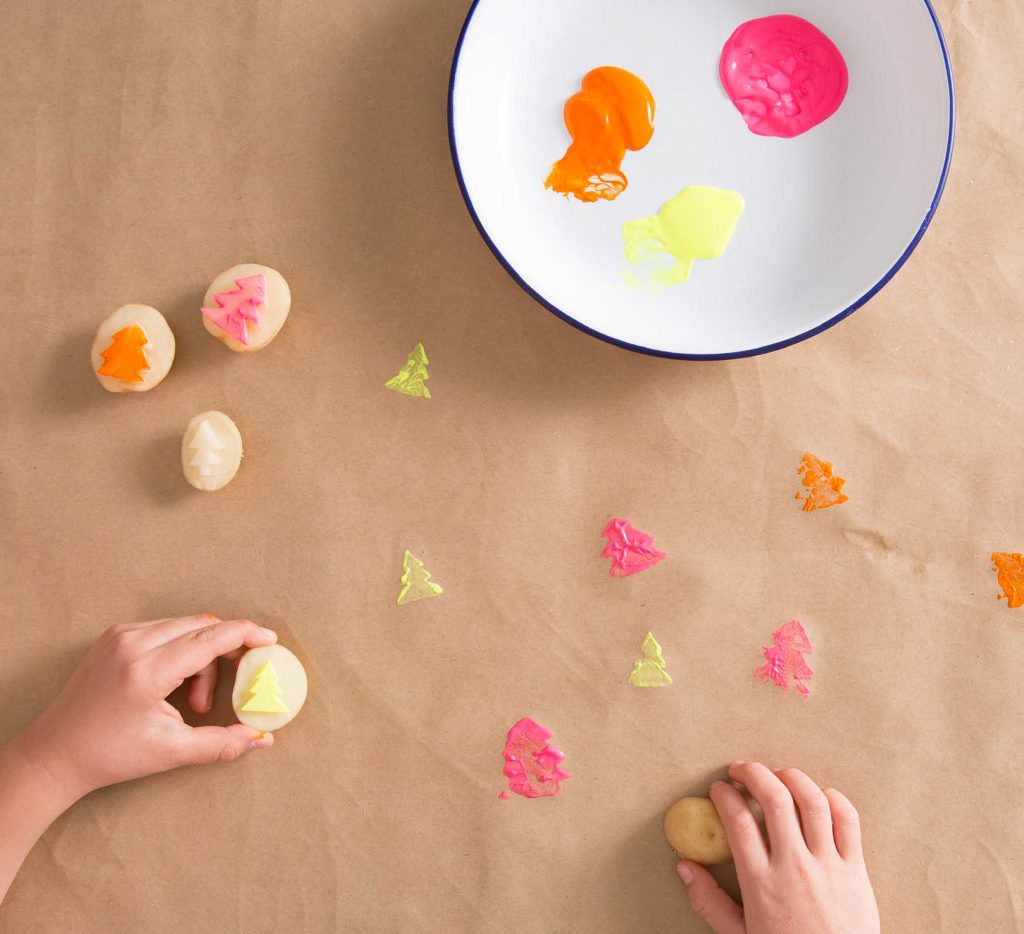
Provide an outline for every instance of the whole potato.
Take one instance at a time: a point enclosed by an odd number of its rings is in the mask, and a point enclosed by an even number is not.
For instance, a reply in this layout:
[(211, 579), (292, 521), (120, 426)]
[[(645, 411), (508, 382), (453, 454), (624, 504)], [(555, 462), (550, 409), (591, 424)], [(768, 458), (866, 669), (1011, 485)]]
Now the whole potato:
[(709, 799), (698, 797), (684, 797), (669, 808), (664, 817), (664, 831), (669, 843), (680, 857), (706, 865), (713, 865), (729, 862), (732, 858), (724, 827), (713, 802)]

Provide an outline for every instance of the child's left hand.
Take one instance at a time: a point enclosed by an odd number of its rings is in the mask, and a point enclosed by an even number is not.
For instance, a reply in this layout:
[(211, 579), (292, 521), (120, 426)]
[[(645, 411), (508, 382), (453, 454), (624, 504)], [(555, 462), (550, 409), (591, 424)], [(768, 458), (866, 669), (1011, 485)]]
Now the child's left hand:
[(21, 753), (67, 797), (66, 805), (94, 789), (183, 765), (233, 760), (250, 749), (272, 746), (273, 736), (242, 725), (190, 727), (164, 698), (190, 678), (188, 698), (191, 708), (200, 714), (211, 709), (219, 656), (237, 659), (245, 648), (276, 643), (276, 633), (245, 620), (223, 621), (208, 615), (113, 626), (90, 649), (56, 700), (32, 726), (14, 741)]

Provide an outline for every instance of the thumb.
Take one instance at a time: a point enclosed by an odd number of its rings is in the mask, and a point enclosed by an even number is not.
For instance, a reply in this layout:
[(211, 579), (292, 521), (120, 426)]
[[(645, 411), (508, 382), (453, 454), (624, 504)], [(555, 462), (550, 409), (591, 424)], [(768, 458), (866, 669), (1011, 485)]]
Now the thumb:
[(678, 863), (677, 870), (686, 887), (692, 909), (718, 934), (745, 934), (746, 930), (742, 910), (730, 896), (722, 890), (708, 871), (702, 865), (689, 861)]
[(180, 764), (191, 765), (233, 761), (253, 748), (266, 748), (272, 745), (274, 740), (273, 734), (253, 729), (241, 724), (234, 724), (228, 727), (205, 726), (187, 729), (180, 747)]

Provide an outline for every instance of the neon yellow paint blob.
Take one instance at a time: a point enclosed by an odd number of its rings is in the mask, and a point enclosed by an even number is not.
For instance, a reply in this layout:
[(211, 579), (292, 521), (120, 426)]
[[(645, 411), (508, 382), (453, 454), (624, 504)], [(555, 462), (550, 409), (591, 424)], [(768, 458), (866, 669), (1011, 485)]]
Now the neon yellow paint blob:
[(657, 260), (664, 254), (676, 260), (671, 267), (656, 269), (645, 274), (626, 273), (630, 284), (644, 282), (657, 287), (665, 287), (689, 280), (694, 261), (714, 259), (723, 255), (733, 236), (738, 222), (745, 210), (745, 199), (738, 192), (707, 186), (689, 186), (664, 204), (656, 215), (625, 222), (623, 228), (626, 259), (635, 266)]
[(662, 654), (661, 646), (649, 631), (640, 649), (644, 657), (637, 661), (629, 679), (630, 684), (636, 687), (663, 687), (672, 685), (672, 679), (666, 670), (667, 664)]
[(282, 698), (277, 674), (271, 662), (267, 660), (257, 672), (248, 690), (249, 697), (241, 708), (242, 711), (257, 713), (288, 713), (289, 709)]

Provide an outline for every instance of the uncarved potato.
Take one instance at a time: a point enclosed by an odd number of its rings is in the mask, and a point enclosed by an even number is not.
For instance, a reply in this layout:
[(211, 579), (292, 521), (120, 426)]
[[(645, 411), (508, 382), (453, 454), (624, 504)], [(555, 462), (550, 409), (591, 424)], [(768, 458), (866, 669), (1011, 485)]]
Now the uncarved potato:
[(235, 266), (220, 274), (213, 282), (207, 291), (203, 303), (203, 308), (217, 308), (216, 294), (234, 291), (237, 279), (261, 274), (265, 276), (266, 290), (266, 302), (258, 307), (259, 325), (248, 323), (246, 327), (247, 344), (243, 343), (227, 332), (204, 313), (202, 319), (206, 330), (232, 350), (238, 352), (259, 351), (274, 339), (287, 319), (290, 310), (291, 298), (289, 286), (283, 276), (273, 268), (258, 264), (248, 263)]
[(211, 410), (194, 416), (183, 435), (181, 449), (182, 467), (186, 480), (195, 488), (204, 491), (216, 491), (221, 489), (233, 479), (239, 468), (243, 454), (242, 438), (238, 429), (232, 420), (222, 412)]
[[(238, 666), (232, 696), (233, 708), (239, 721), (255, 730), (274, 731), (286, 725), (299, 713), (306, 699), (308, 687), (307, 677), (303, 665), (293, 653), (281, 645), (275, 644), (251, 649), (242, 656)], [(242, 709), (253, 696), (254, 681), (268, 661), (273, 668), (263, 676), (258, 687), (258, 693), (269, 702), (262, 706), (284, 706), (288, 710), (271, 712), (247, 711)]]
[[(119, 308), (101, 323), (94, 339), (91, 351), (92, 368), (101, 386), (111, 392), (143, 392), (153, 388), (165, 378), (174, 361), (176, 344), (174, 335), (162, 314), (155, 308), (142, 304), (129, 304)], [(144, 332), (146, 342), (141, 349), (148, 368), (138, 370), (139, 380), (126, 379), (103, 374), (98, 371), (109, 362), (101, 355), (113, 344), (114, 335), (135, 324)]]
[(678, 801), (669, 808), (664, 817), (664, 832), (670, 844), (679, 856), (706, 865), (713, 865), (729, 862), (732, 858), (724, 827), (714, 804), (709, 798), (687, 797)]

